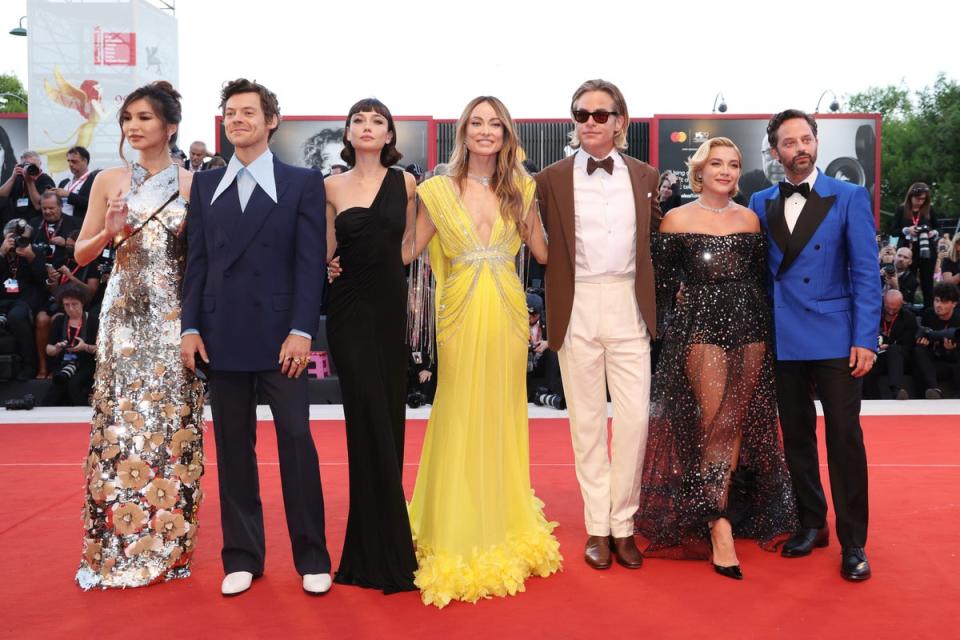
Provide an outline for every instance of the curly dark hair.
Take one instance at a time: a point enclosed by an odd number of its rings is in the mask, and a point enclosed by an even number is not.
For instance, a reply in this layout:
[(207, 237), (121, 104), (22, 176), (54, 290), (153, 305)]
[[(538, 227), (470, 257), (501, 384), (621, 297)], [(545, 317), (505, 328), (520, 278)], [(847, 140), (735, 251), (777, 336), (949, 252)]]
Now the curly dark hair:
[(220, 111), (223, 115), (228, 99), (234, 95), (244, 93), (255, 93), (259, 95), (261, 106), (266, 121), (270, 121), (273, 117), (277, 117), (277, 126), (268, 132), (268, 140), (272, 138), (279, 128), (281, 117), (279, 104), (276, 94), (257, 82), (242, 77), (225, 83), (221, 91)]
[(773, 115), (769, 121), (766, 129), (768, 141), (772, 148), (776, 148), (778, 140), (778, 131), (780, 127), (785, 121), (798, 118), (804, 119), (809, 125), (815, 138), (818, 131), (816, 120), (813, 116), (801, 110), (795, 109), (789, 109)]
[(64, 298), (72, 298), (80, 301), (83, 306), (86, 306), (88, 294), (86, 290), (75, 284), (69, 283), (59, 287), (58, 287), (54, 296), (57, 303), (62, 306)]

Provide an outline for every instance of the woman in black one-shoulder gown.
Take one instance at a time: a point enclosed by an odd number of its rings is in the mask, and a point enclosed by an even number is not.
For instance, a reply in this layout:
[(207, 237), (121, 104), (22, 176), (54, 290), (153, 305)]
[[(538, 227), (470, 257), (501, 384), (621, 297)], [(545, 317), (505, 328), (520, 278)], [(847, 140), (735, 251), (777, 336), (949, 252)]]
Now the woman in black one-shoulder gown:
[[(349, 468), (350, 505), (343, 551), (335, 582), (379, 589), (386, 593), (414, 590), (413, 573), (417, 567), (402, 481), (405, 414), (407, 347), (405, 338), (407, 289), (401, 250), (407, 222), (408, 192), (407, 179), (403, 171), (387, 168), (381, 184), (370, 206), (353, 206), (337, 212), (333, 207), (336, 247), (342, 274), (332, 282), (328, 302), (327, 333), (331, 354), (339, 376), (346, 426)], [(392, 141), (395, 131), (388, 111), (378, 101), (366, 100), (355, 105), (347, 119), (348, 135), (352, 119), (388, 119)], [(355, 154), (352, 164), (362, 164), (361, 154), (365, 143), (348, 144), (345, 154)], [(342, 190), (332, 196), (342, 202), (356, 200), (357, 195)], [(333, 203), (328, 188), (328, 212)]]

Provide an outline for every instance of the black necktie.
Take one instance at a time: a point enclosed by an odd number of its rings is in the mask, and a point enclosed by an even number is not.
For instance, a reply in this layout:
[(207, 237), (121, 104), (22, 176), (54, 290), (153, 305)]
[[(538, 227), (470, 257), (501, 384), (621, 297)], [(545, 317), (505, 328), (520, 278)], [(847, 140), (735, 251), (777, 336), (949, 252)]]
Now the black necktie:
[(604, 169), (608, 174), (612, 175), (614, 163), (613, 156), (609, 156), (601, 161), (598, 161), (591, 157), (588, 158), (587, 163), (587, 171), (588, 175), (592, 175), (598, 168)]
[(778, 185), (781, 196), (785, 199), (789, 198), (794, 194), (799, 194), (805, 198), (808, 198), (810, 193), (810, 188), (809, 184), (805, 182), (798, 185), (794, 185), (785, 181), (781, 181)]

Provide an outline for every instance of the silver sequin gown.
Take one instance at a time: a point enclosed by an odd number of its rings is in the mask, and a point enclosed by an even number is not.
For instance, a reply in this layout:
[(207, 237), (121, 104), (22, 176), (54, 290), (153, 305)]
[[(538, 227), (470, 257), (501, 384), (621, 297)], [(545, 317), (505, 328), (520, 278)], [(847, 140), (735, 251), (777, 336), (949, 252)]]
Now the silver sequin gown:
[(199, 481), (202, 471), (203, 392), (201, 383), (180, 363), (180, 322), (181, 288), (185, 259), (183, 229), (187, 206), (180, 195), (147, 223), (148, 218), (180, 190), (178, 168), (173, 164), (152, 177), (135, 163), (127, 200), (129, 212), (124, 242), (117, 249), (113, 270), (105, 291), (100, 320), (90, 448), (85, 464), (86, 488), (83, 517), (85, 531), (83, 553), (76, 579), (83, 589), (137, 587), (189, 575), (189, 563), (196, 540), (198, 511), (202, 496)]

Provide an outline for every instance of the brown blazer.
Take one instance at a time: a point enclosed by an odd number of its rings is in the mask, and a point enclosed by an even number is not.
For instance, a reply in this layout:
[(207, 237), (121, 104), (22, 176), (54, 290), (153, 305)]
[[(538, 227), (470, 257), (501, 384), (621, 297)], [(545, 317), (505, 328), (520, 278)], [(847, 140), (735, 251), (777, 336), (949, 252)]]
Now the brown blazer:
[[(573, 168), (574, 155), (552, 164), (536, 175), (537, 195), (541, 216), (549, 237), (550, 246), (545, 274), (545, 285), (548, 340), (551, 349), (558, 350), (562, 346), (571, 317), (575, 288), (576, 256)], [(652, 339), (656, 331), (656, 310), (653, 267), (650, 246), (650, 234), (658, 228), (661, 217), (658, 186), (659, 174), (653, 167), (628, 155), (623, 155), (632, 184), (636, 211), (636, 272), (635, 292), (639, 310)]]

